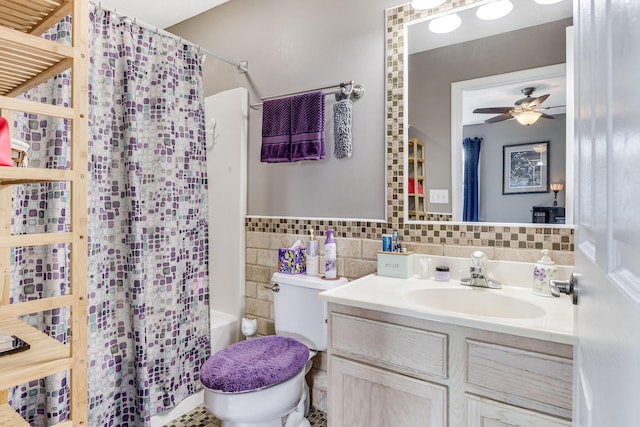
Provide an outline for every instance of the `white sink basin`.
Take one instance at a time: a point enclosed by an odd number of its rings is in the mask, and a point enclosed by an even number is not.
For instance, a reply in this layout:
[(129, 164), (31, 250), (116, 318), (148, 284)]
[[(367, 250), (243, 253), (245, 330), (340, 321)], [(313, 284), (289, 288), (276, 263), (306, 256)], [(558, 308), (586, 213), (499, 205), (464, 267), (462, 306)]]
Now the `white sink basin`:
[(438, 288), (418, 289), (410, 291), (405, 294), (405, 299), (409, 302), (442, 311), (448, 311), (477, 316), (519, 319), (530, 319), (544, 316), (545, 312), (542, 308), (529, 302), (510, 296), (502, 294), (500, 289), (490, 289), (461, 287), (463, 288)]

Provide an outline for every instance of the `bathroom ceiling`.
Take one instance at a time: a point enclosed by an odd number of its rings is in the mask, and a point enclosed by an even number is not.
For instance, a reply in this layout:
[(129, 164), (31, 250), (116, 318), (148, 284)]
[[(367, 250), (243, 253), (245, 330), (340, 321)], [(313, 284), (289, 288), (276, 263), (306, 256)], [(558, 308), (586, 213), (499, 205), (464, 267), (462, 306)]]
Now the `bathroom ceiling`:
[(114, 10), (119, 14), (131, 17), (134, 17), (142, 23), (163, 29), (171, 26), (204, 12), (228, 1), (229, 0), (190, 0), (186, 1), (152, 0), (100, 0), (99, 3), (107, 9)]

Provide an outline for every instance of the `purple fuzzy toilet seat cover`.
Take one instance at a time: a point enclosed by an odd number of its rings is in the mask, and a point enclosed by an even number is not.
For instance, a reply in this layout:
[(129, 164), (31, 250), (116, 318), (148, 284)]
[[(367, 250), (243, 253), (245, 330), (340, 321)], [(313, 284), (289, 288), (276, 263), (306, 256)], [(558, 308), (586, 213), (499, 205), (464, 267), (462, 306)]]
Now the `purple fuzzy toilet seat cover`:
[(235, 393), (255, 390), (271, 386), (289, 379), (299, 372), (305, 365), (309, 357), (309, 349), (303, 344), (292, 338), (280, 336), (266, 336), (258, 338), (242, 341), (228, 347), (211, 356), (203, 365), (201, 371), (201, 380), (204, 386), (209, 389), (224, 392)]

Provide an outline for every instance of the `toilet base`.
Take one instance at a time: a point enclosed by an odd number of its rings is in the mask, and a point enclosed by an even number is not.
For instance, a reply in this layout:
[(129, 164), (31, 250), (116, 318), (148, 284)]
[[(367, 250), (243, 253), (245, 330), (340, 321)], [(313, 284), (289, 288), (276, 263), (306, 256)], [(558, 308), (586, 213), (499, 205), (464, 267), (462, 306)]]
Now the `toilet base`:
[[(221, 393), (206, 389), (204, 394), (205, 406), (214, 416), (221, 420), (223, 427), (283, 427), (288, 419), (288, 415), (299, 407), (302, 399), (306, 393), (304, 389), (304, 368), (292, 378), (286, 381), (264, 389), (243, 393)], [(294, 424), (293, 427), (297, 427), (301, 424)]]
[(278, 420), (259, 422), (261, 423), (239, 423), (227, 421), (222, 421), (221, 427), (282, 427), (284, 424), (280, 418), (276, 419)]

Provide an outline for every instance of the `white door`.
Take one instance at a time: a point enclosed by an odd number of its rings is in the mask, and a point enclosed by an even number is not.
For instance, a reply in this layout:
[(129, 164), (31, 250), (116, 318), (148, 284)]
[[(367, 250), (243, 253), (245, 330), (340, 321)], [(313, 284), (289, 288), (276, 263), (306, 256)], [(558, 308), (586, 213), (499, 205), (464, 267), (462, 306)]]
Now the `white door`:
[(577, 172), (575, 262), (579, 283), (579, 300), (576, 309), (577, 342), (575, 360), (574, 426), (640, 427), (640, 107), (640, 2), (636, 0), (576, 0), (574, 19), (576, 50), (576, 126)]

